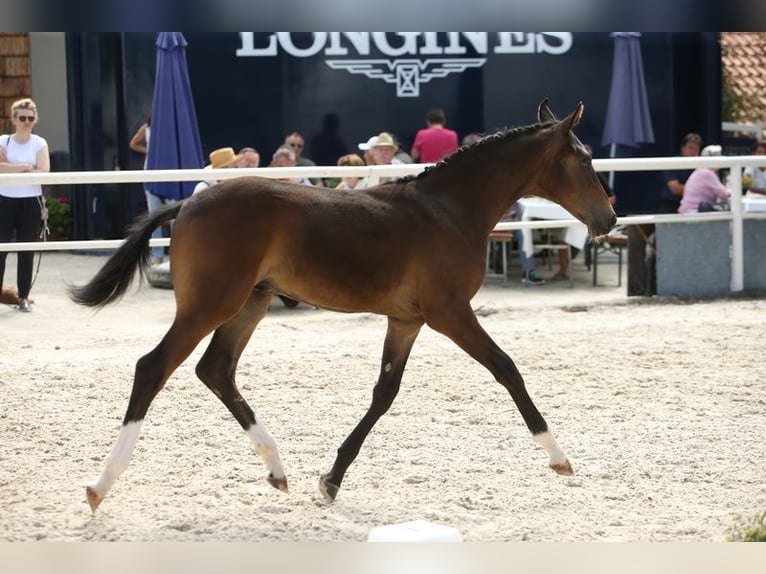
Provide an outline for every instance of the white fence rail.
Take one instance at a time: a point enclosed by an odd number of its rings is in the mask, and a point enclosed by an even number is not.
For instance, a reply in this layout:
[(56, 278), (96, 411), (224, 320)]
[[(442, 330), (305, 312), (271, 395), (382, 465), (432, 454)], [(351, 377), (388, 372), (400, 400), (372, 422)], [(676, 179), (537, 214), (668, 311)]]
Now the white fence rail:
[[(597, 159), (592, 162), (596, 171), (634, 171), (680, 169), (693, 169), (699, 167), (730, 168), (731, 212), (693, 214), (660, 214), (619, 217), (617, 223), (626, 225), (705, 221), (731, 221), (732, 271), (731, 291), (742, 291), (744, 283), (743, 219), (766, 219), (766, 213), (744, 213), (742, 203), (742, 169), (749, 165), (766, 167), (766, 156), (723, 156), (715, 157), (630, 158)], [(198, 181), (211, 178), (212, 172), (206, 169), (190, 170), (141, 170), (0, 174), (0, 185), (26, 184), (55, 185), (159, 182), (168, 181)], [(381, 177), (399, 177), (418, 174), (430, 164), (406, 164), (401, 165), (345, 167), (329, 166), (272, 168), (237, 168), (214, 170), (215, 178), (220, 180), (249, 175), (256, 175), (269, 178), (315, 177), (368, 177), (371, 185), (377, 183)], [(0, 243), (0, 251), (31, 251), (116, 249), (124, 240), (77, 240), (65, 241)], [(519, 221), (498, 223), (496, 230), (531, 228), (559, 228), (577, 224), (577, 221)], [(170, 239), (150, 239), (151, 246), (168, 246)]]

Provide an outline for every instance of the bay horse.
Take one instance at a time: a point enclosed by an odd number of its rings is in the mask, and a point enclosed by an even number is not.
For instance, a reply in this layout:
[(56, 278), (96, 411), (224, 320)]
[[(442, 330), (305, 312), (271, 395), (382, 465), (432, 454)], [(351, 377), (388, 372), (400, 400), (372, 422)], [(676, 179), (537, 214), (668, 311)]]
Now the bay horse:
[(471, 307), (471, 299), (483, 283), (488, 236), (502, 215), (523, 195), (537, 195), (557, 202), (588, 226), (591, 236), (607, 233), (617, 219), (591, 163), (591, 156), (573, 132), (583, 113), (582, 102), (562, 121), (555, 118), (546, 99), (538, 105), (536, 124), (501, 131), (459, 150), (418, 175), (351, 192), (315, 188), (252, 176), (227, 180), (189, 198), (143, 216), (131, 228), (126, 240), (86, 285), (69, 287), (72, 300), (85, 306), (101, 307), (122, 298), (139, 269), (139, 278), (148, 268), (148, 242), (155, 227), (174, 219), (169, 252), (177, 311), (173, 322), (160, 344), (137, 361), (132, 391), (120, 431), (100, 477), (85, 490), (93, 513), (128, 464), (149, 405), (174, 371), (209, 333), (215, 332), (196, 368), (197, 377), (220, 399), (243, 428), (268, 470), (267, 482), (285, 492), (288, 484), (275, 441), (240, 393), (234, 379), (238, 361), (258, 323), (266, 314), (275, 293), (325, 309), (343, 312), (369, 312), (388, 316), (379, 375), (367, 411), (339, 448), (331, 470), (320, 477), (320, 491), (327, 501), (335, 500), (344, 477), (370, 431), (395, 400), (410, 352), (423, 324), (448, 337), (483, 366), (508, 390), (535, 442), (548, 452), (550, 468), (562, 475), (573, 474), (571, 464), (530, 397), (517, 367), (481, 327)]

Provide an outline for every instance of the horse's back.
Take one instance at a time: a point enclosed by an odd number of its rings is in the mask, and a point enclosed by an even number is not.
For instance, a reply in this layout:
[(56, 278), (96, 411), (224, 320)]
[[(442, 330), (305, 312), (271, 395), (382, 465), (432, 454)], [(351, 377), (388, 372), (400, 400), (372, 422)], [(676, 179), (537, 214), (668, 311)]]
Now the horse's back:
[(255, 177), (226, 181), (194, 196), (181, 211), (173, 231), (172, 268), (185, 275), (194, 283), (203, 273), (224, 276), (245, 288), (259, 285), (318, 306), (345, 311), (366, 311), (402, 315), (411, 314), (418, 304), (423, 286), (439, 279), (448, 285), (451, 266), (460, 260), (460, 252), (451, 241), (425, 198), (402, 182), (351, 192), (297, 185)]

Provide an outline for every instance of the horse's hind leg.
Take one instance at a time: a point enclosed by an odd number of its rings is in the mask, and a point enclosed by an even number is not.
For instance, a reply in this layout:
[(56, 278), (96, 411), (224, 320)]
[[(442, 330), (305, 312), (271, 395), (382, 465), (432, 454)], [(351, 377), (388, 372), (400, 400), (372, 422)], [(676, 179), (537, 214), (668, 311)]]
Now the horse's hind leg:
[(283, 491), (287, 491), (287, 482), (275, 441), (261, 421), (257, 420), (253, 411), (241, 395), (235, 383), (236, 370), (239, 359), (257, 325), (267, 312), (272, 294), (255, 289), (241, 312), (216, 330), (208, 347), (196, 368), (197, 375), (225, 405), (240, 424), (251, 440), (256, 453), (262, 457), (269, 472), (267, 480), (273, 486)]
[(518, 408), (533, 437), (534, 441), (545, 449), (549, 456), (549, 466), (559, 474), (566, 475), (574, 474), (570, 462), (550, 431), (546, 422), (534, 404), (525, 387), (523, 379), (511, 358), (497, 346), (480, 325), (469, 305), (465, 305), (462, 309), (456, 305), (427, 319), (429, 326), (449, 337), (471, 356), (491, 371), (497, 381), (507, 389)]
[(373, 391), (372, 402), (367, 412), (339, 448), (332, 469), (320, 477), (320, 491), (326, 500), (331, 501), (335, 499), (347, 470), (358, 454), (365, 439), (377, 421), (390, 407), (398, 393), (403, 372), (411, 350), (422, 326), (422, 322), (404, 322), (389, 317), (379, 377)]
[(89, 505), (94, 512), (119, 476), (126, 470), (137, 440), (144, 419), (149, 406), (169, 377), (190, 353), (198, 343), (213, 327), (206, 329), (197, 321), (184, 321), (177, 318), (159, 345), (146, 355), (139, 359), (136, 365), (133, 387), (127, 410), (116, 442), (106, 461), (105, 467), (97, 481), (86, 488), (86, 494)]

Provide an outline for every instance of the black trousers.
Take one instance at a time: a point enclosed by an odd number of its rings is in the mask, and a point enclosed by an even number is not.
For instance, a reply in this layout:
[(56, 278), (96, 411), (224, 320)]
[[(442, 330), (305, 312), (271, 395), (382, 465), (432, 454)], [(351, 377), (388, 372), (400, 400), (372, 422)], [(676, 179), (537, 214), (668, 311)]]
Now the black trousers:
[[(0, 195), (0, 243), (7, 243), (11, 241), (15, 229), (17, 242), (31, 242), (37, 240), (40, 228), (41, 214), (39, 199), (35, 197), (23, 198), (11, 198)], [(33, 270), (34, 251), (22, 251), (17, 254), (17, 285), (20, 298), (28, 298), (31, 289)], [(8, 252), (3, 250), (0, 254), (0, 285), (2, 285), (5, 271), (6, 260)]]

